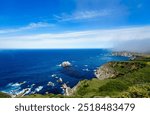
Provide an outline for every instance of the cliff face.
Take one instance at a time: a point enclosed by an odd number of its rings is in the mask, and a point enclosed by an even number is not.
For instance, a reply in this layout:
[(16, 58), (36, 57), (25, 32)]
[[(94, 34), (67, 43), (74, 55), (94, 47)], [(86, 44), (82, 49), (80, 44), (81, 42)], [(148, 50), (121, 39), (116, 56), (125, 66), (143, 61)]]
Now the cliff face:
[[(130, 61), (126, 61), (128, 62), (110, 62), (103, 65), (96, 70), (95, 74), (97, 79), (93, 80), (86, 80), (80, 81), (77, 85), (72, 88), (71, 88), (67, 86), (65, 88), (65, 94), (63, 95), (69, 96), (73, 96), (77, 94), (84, 95), (88, 92), (92, 92), (92, 90), (89, 90), (93, 88), (93, 92), (95, 89), (99, 89), (100, 90), (99, 86), (100, 86), (99, 82), (102, 84), (101, 82), (105, 82), (105, 79), (109, 79), (113, 78), (114, 80), (120, 77), (124, 77), (122, 76), (129, 74), (127, 73), (132, 73), (139, 70), (140, 69), (144, 68), (145, 66), (145, 64), (138, 62)], [(109, 87), (110, 84), (114, 86), (114, 84), (115, 84), (117, 88), (115, 89), (118, 89), (118, 87), (123, 87), (124, 85), (123, 83), (119, 81), (120, 82), (111, 83), (107, 85), (105, 85)], [(106, 88), (101, 88), (104, 89)], [(108, 87), (107, 89), (109, 89)], [(99, 88), (96, 88), (97, 87)]]
[(64, 96), (72, 96), (78, 87), (79, 87), (80, 83), (79, 81), (77, 85), (76, 85), (72, 88), (71, 88), (65, 84), (63, 84), (64, 94)]
[[(81, 81), (76, 85), (76, 89), (74, 91), (71, 96), (80, 97), (123, 97), (134, 97), (135, 96), (140, 97), (142, 94), (142, 97), (148, 97), (150, 96), (148, 84), (149, 84), (150, 80), (149, 73), (150, 68), (149, 63), (141, 61), (125, 61), (123, 62), (110, 62), (106, 64), (103, 65), (96, 70), (95, 74), (97, 78), (94, 78), (90, 80), (85, 80)], [(137, 88), (136, 91), (137, 91), (142, 88), (141, 87), (145, 87), (145, 89), (140, 91), (141, 92), (135, 92), (131, 90)], [(142, 85), (139, 87), (137, 87), (140, 83)], [(144, 93), (145, 91), (146, 93), (146, 94)]]
[(110, 78), (114, 78), (119, 77), (128, 73), (131, 73), (138, 70), (139, 69), (144, 67), (145, 65), (145, 64), (137, 62), (133, 62), (132, 61), (128, 62), (110, 62), (106, 64), (105, 64), (96, 70), (95, 74), (97, 78), (101, 80)]
[(111, 66), (110, 67), (111, 63), (107, 63), (107, 64), (101, 66), (101, 67), (97, 69), (95, 73), (96, 77), (100, 80), (111, 78), (115, 77), (116, 73), (112, 67)]

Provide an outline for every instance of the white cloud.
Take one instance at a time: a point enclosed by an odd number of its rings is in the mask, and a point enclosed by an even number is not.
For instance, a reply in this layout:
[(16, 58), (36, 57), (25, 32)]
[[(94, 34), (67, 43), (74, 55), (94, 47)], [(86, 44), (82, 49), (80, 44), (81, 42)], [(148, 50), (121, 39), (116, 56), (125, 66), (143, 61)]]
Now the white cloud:
[(109, 48), (114, 46), (115, 44), (120, 43), (126, 42), (131, 40), (136, 42), (136, 40), (145, 40), (150, 41), (150, 26), (144, 26), (140, 27), (130, 27), (115, 29), (104, 29), (96, 30), (82, 31), (72, 32), (68, 32), (53, 34), (46, 33), (40, 34), (28, 35), (20, 36), (16, 36), (6, 37), (0, 38), (0, 48), (8, 48), (6, 47), (13, 48), (57, 48)]
[(39, 22), (37, 23), (30, 23), (29, 25), (22, 27), (10, 29), (2, 29), (0, 30), (0, 34), (10, 33), (23, 31), (28, 30), (39, 28), (48, 27), (52, 26), (54, 25), (47, 23), (43, 22)]
[(102, 17), (106, 16), (110, 14), (110, 11), (108, 10), (98, 10), (100, 11), (95, 10), (91, 10), (89, 11), (82, 11), (74, 12), (73, 14), (69, 15), (64, 13), (61, 15), (60, 16), (56, 15), (54, 17), (59, 21), (65, 21), (80, 20), (89, 19), (98, 17)]

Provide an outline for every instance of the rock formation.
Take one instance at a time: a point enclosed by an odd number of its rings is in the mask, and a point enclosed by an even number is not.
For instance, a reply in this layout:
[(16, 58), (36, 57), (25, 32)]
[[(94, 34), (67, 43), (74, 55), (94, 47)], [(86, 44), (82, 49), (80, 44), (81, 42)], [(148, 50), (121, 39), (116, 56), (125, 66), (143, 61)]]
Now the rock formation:
[(61, 66), (64, 67), (70, 67), (71, 65), (71, 63), (69, 61), (65, 61), (61, 63)]
[(58, 83), (62, 83), (63, 81), (62, 77), (61, 79), (60, 77), (57, 81)]
[(62, 87), (64, 91), (64, 95), (69, 96), (70, 96), (72, 91), (70, 87), (66, 86), (68, 85), (64, 83), (62, 86)]
[(112, 78), (116, 76), (116, 73), (112, 67), (110, 66), (111, 62), (106, 64), (105, 64), (101, 66), (101, 67), (96, 70), (95, 74), (98, 79), (101, 80), (109, 78)]

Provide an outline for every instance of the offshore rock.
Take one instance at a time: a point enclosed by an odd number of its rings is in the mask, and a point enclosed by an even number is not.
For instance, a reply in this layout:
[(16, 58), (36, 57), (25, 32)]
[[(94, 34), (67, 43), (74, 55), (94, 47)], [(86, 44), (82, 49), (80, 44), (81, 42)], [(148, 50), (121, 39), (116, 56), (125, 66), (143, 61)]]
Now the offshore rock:
[(70, 67), (71, 65), (71, 63), (69, 61), (65, 61), (61, 63), (61, 66), (64, 67)]

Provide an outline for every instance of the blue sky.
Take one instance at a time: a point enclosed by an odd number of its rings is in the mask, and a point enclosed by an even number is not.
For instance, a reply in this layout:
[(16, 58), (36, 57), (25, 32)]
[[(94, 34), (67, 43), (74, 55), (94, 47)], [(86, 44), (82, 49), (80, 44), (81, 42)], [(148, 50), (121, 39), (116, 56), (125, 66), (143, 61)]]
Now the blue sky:
[[(36, 48), (98, 48), (112, 48), (117, 46), (123, 43), (128, 43), (133, 40), (138, 41), (146, 41), (150, 42), (150, 6), (149, 8), (150, 0), (0, 0), (0, 49), (22, 48), (29, 48), (27, 49)], [(140, 45), (143, 45), (142, 42), (136, 42)]]

